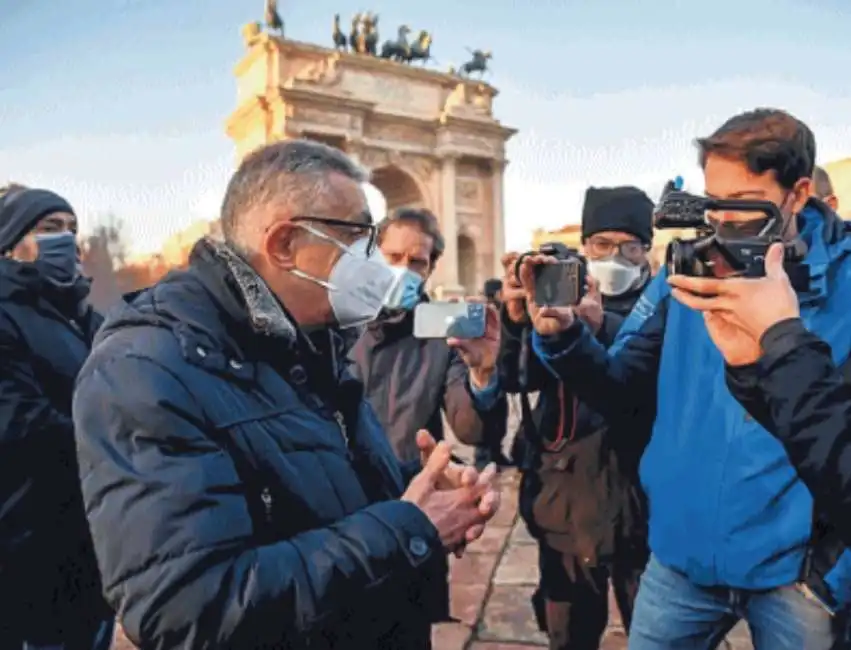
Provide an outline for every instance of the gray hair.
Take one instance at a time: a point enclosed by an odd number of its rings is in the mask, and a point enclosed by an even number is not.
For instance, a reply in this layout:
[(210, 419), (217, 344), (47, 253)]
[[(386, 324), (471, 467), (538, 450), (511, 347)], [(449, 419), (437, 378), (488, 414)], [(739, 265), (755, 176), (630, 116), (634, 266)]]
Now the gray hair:
[[(340, 174), (358, 183), (368, 182), (369, 174), (340, 150), (318, 142), (307, 140), (286, 140), (259, 148), (248, 155), (241, 163), (228, 184), (221, 211), (222, 234), (227, 242), (235, 244), (242, 249), (246, 249), (245, 235), (251, 224), (247, 223), (246, 217), (259, 208), (276, 203), (284, 203), (306, 213), (316, 210), (329, 190), (329, 175)], [(261, 228), (266, 224), (256, 223)]]
[(816, 197), (820, 199), (824, 199), (834, 194), (834, 191), (831, 179), (827, 172), (821, 167), (815, 165), (813, 173), (814, 189)]

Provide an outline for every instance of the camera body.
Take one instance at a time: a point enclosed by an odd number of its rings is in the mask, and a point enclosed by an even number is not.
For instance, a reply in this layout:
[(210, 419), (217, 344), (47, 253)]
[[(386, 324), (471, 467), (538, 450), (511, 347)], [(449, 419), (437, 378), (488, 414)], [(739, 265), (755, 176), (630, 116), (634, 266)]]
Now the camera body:
[(543, 306), (552, 306), (561, 307), (577, 305), (586, 294), (587, 268), (586, 261), (577, 250), (566, 246), (560, 242), (550, 242), (542, 245), (538, 251), (530, 251), (520, 256), (515, 264), (515, 274), (519, 276), (520, 266), (529, 255), (544, 255), (555, 259), (556, 263), (542, 264), (535, 267), (535, 286), (536, 304)]
[[(665, 263), (668, 273), (696, 277), (745, 277), (756, 278), (765, 276), (765, 257), (770, 246), (784, 241), (778, 233), (782, 224), (782, 216), (776, 205), (769, 201), (729, 199), (712, 199), (673, 189), (673, 183), (669, 183), (654, 212), (654, 227), (658, 229), (696, 229), (699, 235), (692, 239), (675, 238), (670, 242), (666, 251)], [(767, 224), (758, 235), (734, 239), (722, 238), (706, 220), (705, 213), (711, 210), (727, 210), (741, 212), (755, 212), (765, 214), (768, 218)], [(794, 266), (804, 257), (798, 246), (791, 244), (784, 244), (784, 266)]]

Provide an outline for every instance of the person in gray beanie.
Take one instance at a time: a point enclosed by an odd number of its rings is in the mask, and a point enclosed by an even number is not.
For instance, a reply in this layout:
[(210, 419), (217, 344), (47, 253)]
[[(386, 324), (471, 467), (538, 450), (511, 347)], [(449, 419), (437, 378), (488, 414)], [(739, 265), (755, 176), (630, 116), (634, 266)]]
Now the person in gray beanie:
[(70, 203), (51, 191), (15, 186), (0, 196), (0, 604), (0, 649), (105, 650), (111, 643), (113, 617), (101, 595), (101, 586), (90, 533), (83, 508), (71, 411), (72, 393), (76, 376), (90, 352), (93, 336), (103, 319), (86, 303), (90, 283), (81, 273), (76, 217)]

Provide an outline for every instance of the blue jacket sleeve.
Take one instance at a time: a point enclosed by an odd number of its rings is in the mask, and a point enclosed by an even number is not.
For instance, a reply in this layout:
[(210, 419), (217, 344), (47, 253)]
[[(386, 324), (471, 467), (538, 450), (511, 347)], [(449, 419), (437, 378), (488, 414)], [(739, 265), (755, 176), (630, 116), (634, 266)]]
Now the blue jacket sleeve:
[(610, 421), (631, 420), (638, 415), (646, 416), (655, 410), (658, 372), (670, 294), (664, 273), (660, 273), (647, 288), (621, 326), (612, 346), (607, 350), (578, 318), (567, 330), (556, 336), (546, 337), (533, 333), (533, 349), (541, 361), (567, 388), (578, 396), (594, 410)]
[(757, 365), (727, 369), (727, 382), (732, 394), (759, 423), (782, 443), (799, 476), (811, 491), (816, 503), (840, 533), (845, 544), (851, 546), (851, 385), (834, 363), (829, 345), (805, 329), (800, 320), (782, 321), (766, 332), (762, 340), (764, 355)]
[(255, 541), (245, 488), (229, 454), (214, 441), (199, 404), (175, 375), (152, 360), (128, 356), (94, 362), (81, 375), (73, 404), (83, 493), (107, 600), (120, 616), (129, 638), (139, 647), (196, 649), (214, 647), (306, 647), (314, 623), (343, 614), (347, 606), (393, 576), (402, 585), (423, 563), (443, 552), (436, 531), (423, 512), (410, 503), (395, 501), (376, 503), (324, 528), (303, 532), (287, 540), (261, 545)]

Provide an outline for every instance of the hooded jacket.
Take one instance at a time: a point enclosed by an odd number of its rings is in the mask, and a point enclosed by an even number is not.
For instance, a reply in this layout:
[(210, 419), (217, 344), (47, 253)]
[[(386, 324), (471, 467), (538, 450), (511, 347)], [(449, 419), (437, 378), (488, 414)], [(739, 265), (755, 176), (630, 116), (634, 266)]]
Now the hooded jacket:
[(103, 319), (85, 303), (89, 283), (83, 280), (71, 287), (59, 288), (45, 281), (35, 266), (0, 257), (0, 600), (3, 604), (2, 617), (8, 617), (31, 642), (55, 643), (62, 640), (66, 631), (82, 619), (98, 620), (109, 615), (100, 594), (100, 581), (82, 503), (71, 414), (72, 393), (75, 379), (89, 354), (93, 336)]
[(127, 637), (144, 650), (229, 648), (416, 649), (430, 648), (430, 622), (446, 616), (446, 557), (436, 530), (421, 509), (400, 499), (407, 481), (357, 381), (345, 372), (343, 339), (327, 328), (306, 337), (258, 275), (227, 246), (201, 240), (193, 250), (188, 271), (175, 272), (110, 313), (80, 378), (73, 405), (84, 497), (108, 601), (118, 611)]

